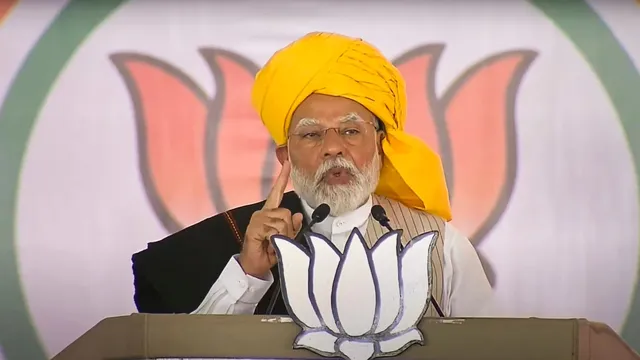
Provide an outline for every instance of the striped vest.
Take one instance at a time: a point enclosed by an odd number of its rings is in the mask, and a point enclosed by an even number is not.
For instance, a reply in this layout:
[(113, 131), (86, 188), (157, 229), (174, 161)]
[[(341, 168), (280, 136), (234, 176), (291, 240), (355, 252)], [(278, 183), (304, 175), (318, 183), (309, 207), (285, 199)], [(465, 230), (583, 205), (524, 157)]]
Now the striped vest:
[[(428, 231), (438, 231), (438, 235), (435, 246), (431, 254), (432, 282), (431, 294), (442, 309), (446, 316), (447, 314), (443, 307), (443, 280), (445, 223), (443, 219), (422, 211), (409, 208), (396, 201), (377, 195), (373, 195), (373, 205), (379, 204), (384, 208), (393, 228), (403, 230), (402, 240), (402, 244), (406, 245), (411, 239)], [(371, 248), (375, 243), (387, 230), (382, 228), (378, 222), (370, 218), (368, 222), (365, 236), (365, 240)], [(431, 303), (424, 317), (437, 317), (439, 316)]]

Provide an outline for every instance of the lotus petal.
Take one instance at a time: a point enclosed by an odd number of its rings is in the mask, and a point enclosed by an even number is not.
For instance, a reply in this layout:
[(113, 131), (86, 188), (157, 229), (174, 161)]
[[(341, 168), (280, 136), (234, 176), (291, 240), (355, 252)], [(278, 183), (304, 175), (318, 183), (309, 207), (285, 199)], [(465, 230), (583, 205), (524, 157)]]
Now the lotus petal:
[(537, 54), (533, 51), (515, 50), (496, 54), (474, 65), (455, 81), (441, 98), (440, 103), (444, 115), (451, 149), (451, 171), (448, 177), (453, 183), (449, 185), (452, 190), (450, 194), (452, 211), (455, 215), (454, 225), (464, 233), (468, 234), (476, 245), (484, 237), (500, 218), (506, 207), (513, 191), (517, 168), (516, 123), (515, 105), (517, 92), (523, 78)]
[(396, 231), (385, 234), (378, 240), (372, 249), (373, 268), (377, 278), (379, 299), (377, 310), (377, 324), (374, 332), (379, 333), (390, 327), (399, 314), (400, 306), (400, 288), (398, 258), (400, 243), (400, 233)]
[(406, 246), (401, 254), (400, 266), (401, 282), (401, 291), (403, 302), (403, 307), (398, 321), (392, 331), (392, 333), (398, 333), (406, 330), (416, 325), (423, 315), (427, 307), (430, 294), (431, 278), (431, 252), (437, 238), (437, 232), (433, 231), (421, 235), (415, 238)]
[(375, 348), (373, 343), (365, 340), (351, 340), (345, 339), (339, 342), (338, 347), (340, 351), (347, 359), (352, 360), (366, 360), (371, 358), (374, 353)]
[[(10, 15), (13, 9), (15, 9), (19, 1), (20, 0), (7, 0), (0, 2), (0, 24)], [(0, 359), (4, 359), (1, 355), (1, 351), (0, 353)]]
[(354, 228), (347, 242), (339, 265), (335, 282), (332, 301), (333, 307), (336, 311), (335, 318), (343, 333), (352, 336), (361, 336), (371, 330), (376, 313), (377, 293), (371, 262), (364, 239), (358, 230)]
[(400, 352), (407, 348), (411, 345), (415, 343), (422, 343), (424, 340), (421, 332), (417, 328), (413, 328), (392, 338), (387, 338), (379, 342), (380, 350), (383, 353), (395, 353)]
[(241, 55), (219, 48), (204, 48), (200, 50), (214, 76), (216, 95), (209, 107), (207, 137), (202, 139), (207, 143), (207, 164), (210, 177), (215, 180), (219, 188), (218, 196), (225, 210), (245, 204), (259, 201), (267, 196), (279, 171), (273, 152), (276, 146), (264, 126), (255, 126), (262, 121), (251, 105), (251, 92), (255, 76), (259, 67), (249, 59)]
[(159, 59), (136, 53), (119, 53), (111, 55), (111, 59), (125, 81), (132, 99), (137, 126), (139, 162), (143, 180), (147, 195), (157, 216), (168, 231), (172, 233), (223, 210), (214, 206), (212, 193), (209, 188), (204, 158), (205, 150), (204, 138), (207, 124), (207, 107), (208, 97), (198, 84), (181, 70)]
[(337, 337), (325, 331), (302, 331), (296, 338), (294, 342), (294, 348), (304, 348), (321, 352), (326, 356), (332, 356), (335, 352), (335, 345)]
[(315, 234), (309, 234), (308, 239), (312, 256), (310, 268), (311, 268), (311, 295), (315, 300), (315, 305), (321, 320), (329, 329), (335, 333), (339, 333), (332, 309), (332, 289), (340, 259), (340, 253), (335, 246), (322, 236)]
[[(308, 297), (309, 281), (309, 272), (310, 260), (308, 254), (297, 244), (285, 237), (274, 235), (272, 238), (272, 243), (278, 258), (280, 270), (282, 294), (289, 308), (290, 315), (297, 318), (301, 323), (310, 328), (316, 328), (321, 326), (320, 321)], [(296, 289), (292, 291), (287, 291), (291, 289)], [(306, 291), (299, 291), (303, 289)]]

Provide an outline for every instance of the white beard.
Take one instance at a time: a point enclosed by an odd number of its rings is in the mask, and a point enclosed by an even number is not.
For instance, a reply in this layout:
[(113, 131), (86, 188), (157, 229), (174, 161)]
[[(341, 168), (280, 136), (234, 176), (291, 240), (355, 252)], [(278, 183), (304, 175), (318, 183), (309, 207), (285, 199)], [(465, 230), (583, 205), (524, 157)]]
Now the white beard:
[[(380, 154), (376, 151), (370, 163), (361, 171), (350, 161), (342, 157), (338, 157), (326, 160), (318, 169), (313, 177), (308, 176), (299, 168), (292, 163), (291, 178), (294, 191), (314, 209), (320, 204), (325, 203), (330, 206), (332, 216), (340, 216), (356, 209), (366, 202), (368, 198), (375, 190), (378, 184), (381, 166)], [(334, 168), (341, 168), (346, 170), (354, 177), (348, 184), (330, 185), (324, 181), (326, 173)]]

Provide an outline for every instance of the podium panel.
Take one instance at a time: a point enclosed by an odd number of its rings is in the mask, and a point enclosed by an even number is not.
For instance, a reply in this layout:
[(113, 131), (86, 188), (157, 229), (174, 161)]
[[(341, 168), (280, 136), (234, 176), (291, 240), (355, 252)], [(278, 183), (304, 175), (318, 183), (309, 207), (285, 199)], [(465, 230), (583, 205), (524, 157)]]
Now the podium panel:
[[(169, 315), (134, 314), (127, 316), (108, 318), (103, 320), (53, 358), (53, 360), (119, 360), (178, 359), (326, 359), (308, 350), (294, 349), (292, 345), (300, 329), (290, 318), (274, 316), (232, 315)], [(425, 338), (425, 345), (414, 344), (394, 358), (400, 359), (465, 360), (517, 360), (521, 359), (552, 360), (635, 360), (640, 358), (612, 329), (603, 324), (589, 322), (583, 319), (493, 318), (424, 318), (418, 325)]]

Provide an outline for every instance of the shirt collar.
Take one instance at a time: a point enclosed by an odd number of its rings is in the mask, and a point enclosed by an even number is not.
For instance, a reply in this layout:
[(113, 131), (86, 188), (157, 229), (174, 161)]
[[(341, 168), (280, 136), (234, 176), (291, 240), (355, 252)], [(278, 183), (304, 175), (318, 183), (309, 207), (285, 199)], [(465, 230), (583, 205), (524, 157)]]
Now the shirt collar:
[[(350, 233), (355, 228), (359, 228), (366, 224), (369, 217), (372, 206), (372, 198), (370, 195), (366, 202), (360, 207), (346, 214), (336, 217), (329, 215), (325, 220), (320, 223), (316, 224), (312, 227), (312, 231), (320, 234), (326, 237), (330, 240), (334, 234)], [(304, 213), (306, 219), (309, 220), (314, 209), (310, 207), (306, 201), (301, 198), (301, 201)]]

